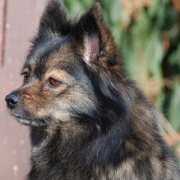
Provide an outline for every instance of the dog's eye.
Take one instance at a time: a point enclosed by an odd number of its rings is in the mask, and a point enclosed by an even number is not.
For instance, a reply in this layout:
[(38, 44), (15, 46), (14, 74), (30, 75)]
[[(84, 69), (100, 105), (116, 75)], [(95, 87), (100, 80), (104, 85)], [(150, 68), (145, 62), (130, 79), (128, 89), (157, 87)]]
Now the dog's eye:
[(25, 71), (24, 70), (21, 74), (23, 77), (24, 75), (24, 80), (26, 80), (28, 78), (29, 74), (29, 72)]
[(62, 82), (58, 80), (51, 77), (48, 79), (50, 85), (53, 87), (58, 87)]

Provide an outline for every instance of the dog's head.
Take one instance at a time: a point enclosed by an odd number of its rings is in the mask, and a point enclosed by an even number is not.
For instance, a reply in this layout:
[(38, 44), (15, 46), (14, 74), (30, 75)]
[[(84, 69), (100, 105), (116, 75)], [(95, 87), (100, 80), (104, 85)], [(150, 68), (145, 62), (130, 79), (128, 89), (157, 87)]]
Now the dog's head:
[(11, 114), (17, 118), (23, 124), (35, 126), (47, 126), (56, 123), (69, 121), (78, 117), (85, 117), (98, 122), (99, 114), (104, 113), (111, 112), (111, 108), (119, 108), (123, 108), (123, 103), (118, 107), (116, 101), (121, 101), (117, 91), (122, 89), (115, 86), (117, 79), (116, 77), (121, 78), (121, 67), (118, 63), (118, 57), (114, 43), (110, 32), (103, 20), (99, 3), (94, 4), (79, 20), (74, 20), (68, 19), (64, 10), (60, 3), (54, 0), (49, 3), (46, 8), (41, 19), (38, 33), (33, 41), (33, 45), (28, 56), (21, 73), (24, 77), (24, 81), (22, 86), (9, 94), (6, 98), (8, 108)]

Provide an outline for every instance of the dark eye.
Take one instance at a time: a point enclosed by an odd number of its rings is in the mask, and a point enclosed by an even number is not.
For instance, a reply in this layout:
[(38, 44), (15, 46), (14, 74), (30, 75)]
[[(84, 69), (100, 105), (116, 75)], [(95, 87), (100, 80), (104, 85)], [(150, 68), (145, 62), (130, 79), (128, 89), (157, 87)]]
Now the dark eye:
[(48, 80), (50, 85), (53, 87), (58, 87), (62, 82), (54, 78), (50, 77)]
[(24, 70), (21, 74), (23, 77), (24, 75), (24, 80), (26, 80), (28, 78), (29, 74), (29, 72), (25, 71)]

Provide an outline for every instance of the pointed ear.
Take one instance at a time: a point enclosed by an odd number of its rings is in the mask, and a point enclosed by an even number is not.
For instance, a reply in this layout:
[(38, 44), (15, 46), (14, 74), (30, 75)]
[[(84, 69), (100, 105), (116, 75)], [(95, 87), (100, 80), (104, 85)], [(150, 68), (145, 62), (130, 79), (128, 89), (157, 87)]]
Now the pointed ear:
[(62, 5), (61, 5), (59, 0), (51, 0), (47, 5), (41, 18), (40, 23), (39, 30), (39, 34), (43, 34), (46, 36), (51, 34), (53, 36), (59, 35), (63, 35), (66, 34), (69, 28), (69, 24), (67, 18), (66, 13)]
[[(116, 59), (117, 53), (116, 47), (113, 40), (111, 33), (103, 19), (100, 5), (99, 3), (95, 3), (81, 18), (78, 23), (79, 27), (79, 35), (81, 39), (83, 35), (83, 45), (84, 53), (83, 51), (84, 60), (88, 63), (92, 62), (99, 59), (103, 59), (103, 61), (106, 61), (106, 64), (111, 64), (112, 59)], [(101, 56), (108, 57), (106, 58), (97, 58)]]

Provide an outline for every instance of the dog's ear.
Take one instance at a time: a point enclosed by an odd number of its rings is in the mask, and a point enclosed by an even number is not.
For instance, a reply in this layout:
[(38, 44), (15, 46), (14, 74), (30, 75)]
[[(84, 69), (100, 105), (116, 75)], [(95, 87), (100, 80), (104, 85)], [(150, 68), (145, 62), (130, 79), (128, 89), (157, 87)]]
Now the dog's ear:
[(51, 0), (47, 5), (41, 18), (40, 23), (39, 30), (39, 34), (42, 36), (46, 36), (50, 35), (53, 36), (57, 36), (66, 34), (69, 29), (69, 24), (67, 18), (66, 13), (63, 6), (61, 4), (59, 0)]
[[(103, 60), (106, 64), (106, 65), (112, 63), (112, 62), (112, 59), (118, 59), (114, 56), (117, 56), (117, 50), (112, 37), (111, 33), (103, 19), (100, 5), (99, 3), (95, 3), (80, 19), (78, 23), (79, 31), (79, 38), (82, 39), (83, 45), (83, 53), (84, 59), (88, 64), (95, 61), (99, 59)], [(102, 57), (107, 57), (105, 58), (97, 58), (101, 56)], [(109, 62), (107, 61), (111, 61), (111, 62)]]

